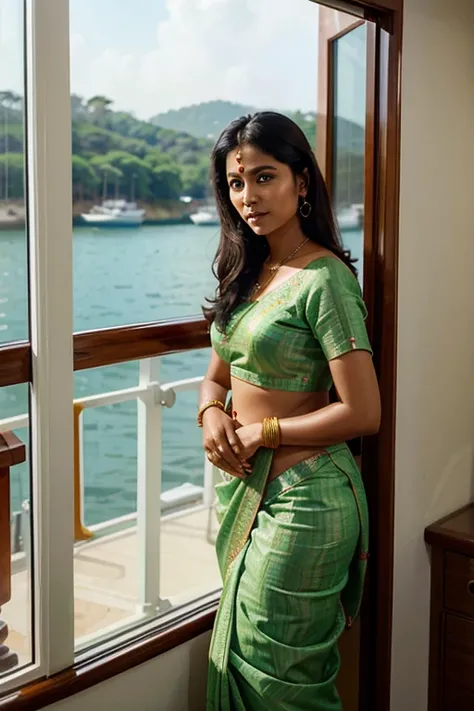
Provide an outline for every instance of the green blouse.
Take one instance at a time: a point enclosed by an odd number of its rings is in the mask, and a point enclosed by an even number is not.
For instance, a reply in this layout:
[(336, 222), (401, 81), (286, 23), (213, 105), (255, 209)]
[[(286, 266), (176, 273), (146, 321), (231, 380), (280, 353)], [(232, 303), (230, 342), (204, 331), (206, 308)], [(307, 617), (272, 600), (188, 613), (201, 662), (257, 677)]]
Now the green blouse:
[(212, 346), (220, 357), (229, 364), (232, 376), (264, 388), (301, 392), (317, 392), (329, 390), (333, 383), (328, 362), (352, 350), (364, 350), (372, 352), (365, 325), (367, 313), (358, 281), (346, 265), (334, 257), (326, 256), (315, 259), (287, 280), (260, 299), (241, 303), (234, 311), (224, 332), (219, 332), (214, 321), (211, 328)]

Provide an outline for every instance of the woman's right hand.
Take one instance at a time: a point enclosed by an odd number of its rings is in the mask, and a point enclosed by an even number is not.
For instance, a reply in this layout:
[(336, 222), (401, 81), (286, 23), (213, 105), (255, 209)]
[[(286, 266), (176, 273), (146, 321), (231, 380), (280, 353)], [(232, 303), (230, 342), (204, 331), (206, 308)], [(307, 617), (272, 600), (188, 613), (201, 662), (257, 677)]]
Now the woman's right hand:
[(240, 460), (240, 441), (236, 432), (237, 423), (224, 412), (216, 407), (211, 407), (203, 413), (203, 445), (209, 460), (218, 468), (240, 479), (245, 479), (250, 469), (250, 463)]

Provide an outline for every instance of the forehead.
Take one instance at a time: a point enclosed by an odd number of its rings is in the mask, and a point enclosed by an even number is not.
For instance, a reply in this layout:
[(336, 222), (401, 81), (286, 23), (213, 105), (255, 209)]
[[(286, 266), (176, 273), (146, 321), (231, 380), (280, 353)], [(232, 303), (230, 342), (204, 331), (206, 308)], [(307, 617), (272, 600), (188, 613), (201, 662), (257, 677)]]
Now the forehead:
[(262, 151), (257, 147), (249, 144), (245, 144), (229, 152), (227, 155), (226, 163), (228, 171), (235, 171), (239, 168), (239, 163), (237, 160), (237, 155), (240, 154), (241, 162), (245, 167), (247, 169), (251, 169), (260, 165), (271, 165), (277, 167), (283, 166), (274, 157)]

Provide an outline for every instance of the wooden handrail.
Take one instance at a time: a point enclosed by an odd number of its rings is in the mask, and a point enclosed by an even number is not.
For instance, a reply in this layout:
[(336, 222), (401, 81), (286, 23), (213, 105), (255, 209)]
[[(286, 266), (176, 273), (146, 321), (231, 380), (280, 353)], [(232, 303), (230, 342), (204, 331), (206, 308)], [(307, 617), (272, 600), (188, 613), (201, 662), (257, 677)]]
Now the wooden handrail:
[[(207, 323), (203, 317), (194, 317), (102, 329), (74, 334), (74, 371), (104, 366), (156, 356), (208, 347), (210, 343)], [(28, 382), (32, 379), (31, 347), (28, 341), (0, 346), (0, 387)]]
[(145, 324), (131, 325), (78, 333), (74, 335), (74, 371), (99, 367), (146, 358), (208, 347), (210, 343), (207, 323), (203, 317), (196, 317), (176, 319)]
[(0, 345), (0, 387), (4, 387), (17, 384), (31, 381), (31, 348), (28, 342)]
[[(11, 594), (11, 544), (10, 521), (10, 467), (25, 461), (26, 457), (25, 445), (11, 432), (0, 433), (0, 608), (10, 600)], [(0, 620), (0, 673), (7, 671), (18, 664), (18, 656), (4, 644), (8, 636), (8, 625)]]

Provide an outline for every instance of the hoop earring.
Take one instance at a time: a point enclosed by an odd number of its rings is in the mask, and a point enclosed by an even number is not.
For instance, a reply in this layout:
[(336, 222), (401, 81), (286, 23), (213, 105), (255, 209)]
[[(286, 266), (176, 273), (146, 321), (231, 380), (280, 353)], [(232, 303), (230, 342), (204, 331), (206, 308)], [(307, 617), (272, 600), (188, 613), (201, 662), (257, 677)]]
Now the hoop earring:
[(309, 202), (305, 200), (299, 209), (300, 215), (305, 219), (309, 217), (312, 211), (312, 206)]

